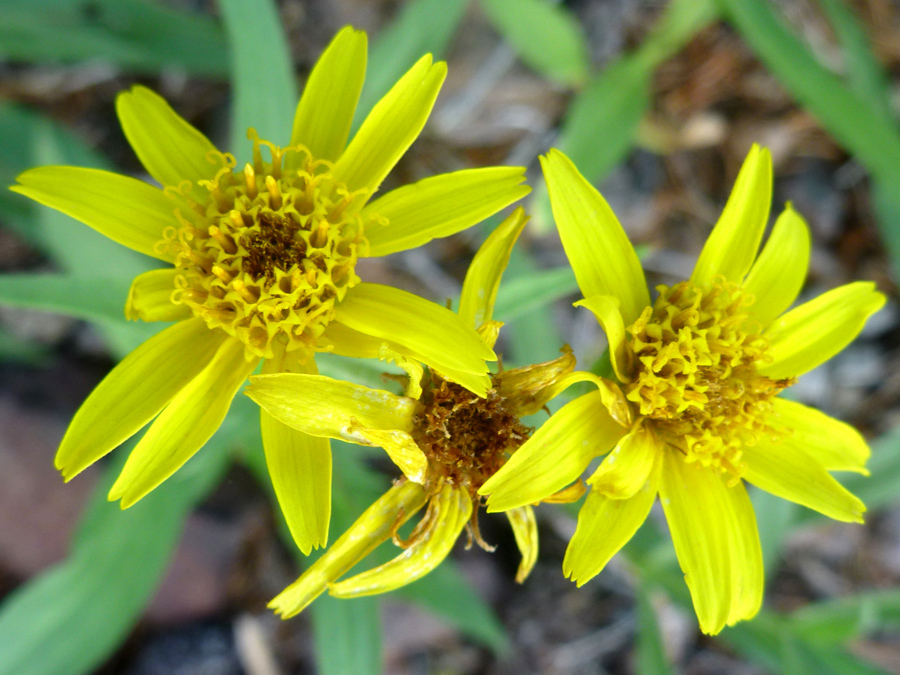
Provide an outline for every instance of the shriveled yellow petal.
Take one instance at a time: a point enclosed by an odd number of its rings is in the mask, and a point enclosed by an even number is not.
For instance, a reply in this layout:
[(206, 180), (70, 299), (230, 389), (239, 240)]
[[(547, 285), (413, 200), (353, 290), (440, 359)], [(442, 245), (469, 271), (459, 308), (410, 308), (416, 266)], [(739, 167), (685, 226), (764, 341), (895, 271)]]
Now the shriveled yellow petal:
[(326, 589), (329, 583), (335, 581), (391, 536), (393, 531), (416, 513), (426, 503), (426, 494), (419, 484), (407, 481), (394, 486), (367, 509), (344, 534), (325, 551), (320, 558), (291, 585), (270, 602), (268, 606), (285, 619), (298, 614)]
[(75, 415), (62, 441), (56, 456), (55, 464), (67, 481), (131, 437), (159, 413), (179, 391), (189, 384), (209, 363), (226, 336), (223, 331), (210, 331), (202, 319), (190, 319), (171, 326), (145, 342), (123, 359), (94, 390)]
[(659, 488), (662, 458), (658, 452), (653, 468), (637, 492), (625, 499), (612, 499), (596, 489), (592, 489), (579, 512), (576, 530), (567, 548), (563, 564), (563, 573), (580, 587), (602, 571), (609, 561), (630, 539), (647, 518)]
[(211, 160), (209, 154), (217, 152), (215, 147), (205, 136), (176, 113), (163, 98), (147, 88), (137, 85), (129, 91), (120, 93), (116, 100), (116, 110), (125, 135), (147, 172), (163, 186), (177, 186), (181, 181), (188, 180), (194, 182), (212, 179), (221, 165)]
[(244, 358), (244, 344), (238, 340), (226, 339), (219, 348), (211, 362), (192, 380), (175, 395), (150, 427), (131, 453), (120, 475), (109, 493), (109, 500), (121, 499), (122, 508), (127, 508), (142, 498), (175, 472), (199, 450), (220, 426), (237, 391), (257, 365), (257, 360), (249, 362)]
[(314, 436), (332, 438), (358, 443), (365, 442), (354, 431), (355, 427), (409, 431), (412, 427), (412, 421), (418, 402), (412, 399), (319, 375), (302, 373), (278, 373), (254, 376), (245, 391), (247, 395), (276, 419), (292, 428)]
[(689, 588), (702, 632), (715, 635), (725, 626), (753, 617), (761, 606), (764, 585), (762, 558), (754, 511), (742, 482), (729, 487), (718, 473), (697, 463), (686, 463), (678, 452), (663, 452), (664, 460), (660, 496), (679, 562)]
[(744, 449), (742, 461), (746, 466), (744, 477), (747, 481), (766, 491), (819, 512), (835, 520), (862, 523), (865, 505), (829, 474), (818, 460), (812, 456), (801, 446), (787, 438), (778, 443), (762, 438), (754, 445)]
[(514, 536), (522, 557), (515, 577), (516, 583), (523, 583), (533, 569), (538, 557), (538, 530), (533, 508), (529, 506), (524, 506), (505, 512), (513, 530)]
[(754, 144), (745, 160), (736, 180), (734, 188), (718, 221), (705, 244), (690, 280), (699, 287), (709, 285), (717, 275), (730, 281), (741, 283), (755, 260), (768, 219), (772, 194), (773, 175), (771, 155), (767, 149)]
[(367, 35), (346, 25), (334, 38), (322, 54), (311, 72), (295, 114), (290, 145), (302, 144), (318, 159), (336, 161), (344, 150), (365, 76), (367, 56)]
[(584, 471), (592, 459), (609, 451), (627, 431), (612, 418), (603, 405), (601, 392), (591, 392), (568, 403), (547, 420), (529, 440), (518, 449), (504, 466), (481, 487), (479, 494), (488, 495), (487, 508), (489, 512), (503, 511), (538, 502), (577, 479)]
[(404, 552), (387, 563), (343, 581), (329, 584), (329, 594), (340, 598), (358, 597), (386, 592), (408, 584), (432, 571), (446, 558), (472, 513), (472, 502), (467, 490), (445, 484), (436, 497), (432, 497), (426, 517), (432, 516), (431, 522)]
[(352, 433), (357, 437), (364, 439), (368, 445), (373, 445), (381, 447), (385, 450), (392, 460), (409, 480), (417, 483), (424, 484), (428, 463), (426, 456), (409, 433), (394, 429), (384, 430), (353, 426)]
[(480, 222), (528, 194), (530, 190), (524, 183), (524, 167), (490, 167), (464, 170), (432, 177), (395, 189), (366, 206), (362, 215), (368, 224), (366, 230), (371, 256), (381, 256), (418, 247), (436, 238), (452, 235)]
[(759, 257), (753, 265), (743, 285), (745, 291), (754, 295), (755, 301), (747, 310), (766, 327), (795, 301), (805, 281), (810, 259), (810, 237), (808, 228), (804, 220), (789, 204), (777, 219), (771, 234)]
[(551, 149), (546, 156), (540, 158), (555, 219), (566, 254), (575, 273), (579, 287), (586, 298), (598, 295), (618, 297), (625, 324), (630, 325), (650, 303), (648, 288), (639, 260), (620, 223), (603, 197), (578, 171), (577, 167), (559, 150)]
[(436, 304), (399, 289), (377, 284), (361, 283), (349, 290), (342, 302), (336, 306), (335, 320), (356, 331), (400, 345), (405, 349), (404, 354), (421, 361), (457, 383), (483, 397), (491, 382), (485, 360), (497, 360), (493, 351), (485, 345), (473, 328), (464, 324), (456, 314)]
[(877, 291), (872, 282), (855, 282), (834, 289), (790, 311), (776, 320), (764, 334), (770, 342), (769, 354), (771, 362), (759, 365), (756, 370), (762, 375), (776, 379), (798, 376), (812, 369), (831, 358), (849, 344), (862, 329), (868, 317), (880, 309), (885, 301), (885, 296)]
[(484, 324), (492, 321), (494, 306), (502, 275), (506, 268), (513, 247), (528, 220), (522, 207), (518, 208), (497, 227), (480, 247), (469, 266), (461, 291), (458, 313), (464, 324), (478, 328)]
[(615, 448), (606, 456), (601, 464), (587, 482), (596, 491), (611, 499), (627, 499), (635, 495), (647, 482), (653, 467), (658, 464), (658, 456), (662, 450), (658, 440), (650, 427), (645, 424), (637, 426), (619, 441)]
[(860, 433), (854, 428), (817, 410), (798, 403), (780, 398), (774, 398), (774, 414), (769, 423), (786, 435), (782, 443), (803, 449), (827, 471), (851, 471), (868, 475), (869, 471), (864, 467), (871, 453), (868, 445)]
[[(277, 420), (262, 408), (260, 414), (261, 431), (267, 466), (279, 505), (295, 542), (304, 555), (327, 543), (329, 529), (331, 506), (332, 461), (329, 439), (312, 436), (296, 430)], [(264, 362), (263, 373), (271, 372), (280, 365), (273, 360)], [(310, 359), (304, 367), (311, 375), (316, 373), (315, 362)]]
[(569, 486), (543, 499), (540, 503), (569, 504), (579, 500), (587, 492), (587, 488), (583, 480), (579, 480)]
[(570, 349), (567, 349), (562, 356), (552, 361), (503, 371), (497, 374), (498, 393), (504, 400), (508, 408), (520, 417), (536, 413), (543, 408), (549, 400), (558, 393), (556, 384), (575, 369), (576, 360)]
[(19, 185), (10, 186), (11, 190), (64, 213), (87, 225), (113, 240), (134, 250), (170, 263), (174, 259), (168, 249), (156, 249), (156, 244), (162, 241), (164, 228), (175, 225), (174, 206), (161, 190), (136, 179), (101, 170), (61, 166), (47, 166), (28, 170), (17, 177)]
[(374, 107), (335, 165), (333, 173), (335, 181), (345, 183), (351, 191), (366, 189), (373, 193), (400, 158), (420, 133), (430, 113), (446, 75), (446, 64), (442, 62), (432, 64), (432, 55), (426, 55), (415, 64)]
[(626, 339), (625, 326), (620, 308), (620, 301), (616, 297), (605, 295), (590, 296), (575, 303), (575, 306), (583, 306), (589, 309), (594, 314), (604, 331), (607, 337), (611, 362), (617, 379), (621, 382), (630, 382), (634, 355)]
[(165, 268), (146, 272), (136, 277), (131, 286), (125, 308), (125, 315), (129, 320), (158, 321), (175, 321), (188, 318), (192, 315), (190, 308), (183, 304), (176, 304), (171, 301), (172, 294), (175, 289), (175, 279), (181, 272), (173, 268)]

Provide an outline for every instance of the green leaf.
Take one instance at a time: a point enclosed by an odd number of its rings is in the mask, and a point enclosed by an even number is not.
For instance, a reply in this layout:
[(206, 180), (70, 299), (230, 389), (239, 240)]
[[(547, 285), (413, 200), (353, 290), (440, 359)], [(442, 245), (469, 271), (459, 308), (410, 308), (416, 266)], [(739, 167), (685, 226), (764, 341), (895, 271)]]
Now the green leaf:
[(673, 671), (664, 652), (663, 644), (657, 617), (649, 593), (643, 585), (639, 584), (637, 589), (636, 602), (636, 610), (638, 626), (638, 631), (636, 647), (636, 673), (643, 675), (672, 675)]
[(94, 0), (89, 3), (78, 0), (1, 0), (0, 5), (0, 52), (9, 60), (45, 63), (82, 61), (102, 59), (133, 70), (155, 73), (161, 68), (176, 67), (200, 76), (223, 76), (226, 72), (226, 65), (221, 57), (226, 45), (221, 30), (212, 18), (147, 0)]
[(44, 362), (48, 354), (48, 350), (41, 345), (34, 344), (26, 341), (12, 334), (5, 330), (0, 329), (0, 360), (23, 362), (30, 365), (36, 366)]
[(569, 267), (546, 270), (540, 270), (532, 274), (512, 278), (500, 286), (493, 316), (498, 320), (512, 321), (530, 312), (567, 296), (579, 293), (579, 289), (575, 280), (574, 272)]
[(760, 537), (765, 572), (767, 576), (771, 574), (780, 558), (782, 544), (790, 529), (799, 508), (796, 504), (776, 496), (763, 490), (753, 489), (751, 495)]
[(442, 58), (468, 4), (468, 0), (412, 0), (403, 4), (396, 18), (377, 35), (369, 53), (366, 79), (359, 100), (353, 124), (354, 134), (372, 108), (419, 58), (428, 53), (432, 54), (436, 60)]
[(97, 322), (124, 322), (124, 303), (129, 288), (120, 281), (98, 278), (83, 278), (70, 275), (21, 273), (0, 275), (0, 304), (9, 306), (48, 311)]
[(382, 672), (381, 663), (381, 627), (379, 613), (379, 600), (376, 596), (350, 599), (337, 599), (324, 594), (311, 606), (318, 671), (321, 675), (378, 675)]
[[(563, 343), (557, 324), (552, 318), (550, 308), (539, 306), (535, 309), (521, 313), (515, 321), (510, 322), (504, 330), (510, 341), (513, 352), (511, 361), (521, 364), (534, 364), (552, 360), (558, 356)], [(525, 278), (537, 274), (539, 270), (533, 260), (518, 247), (514, 247), (511, 252), (509, 263), (504, 278), (510, 283), (519, 278)], [(498, 318), (505, 319), (505, 315), (497, 312)]]
[(240, 158), (249, 158), (252, 146), (246, 135), (249, 128), (254, 128), (262, 139), (281, 145), (289, 144), (295, 109), (299, 99), (289, 50), (276, 4), (271, 0), (218, 0), (229, 41), (233, 95), (232, 130), (230, 148), (242, 165)]
[(883, 589), (830, 600), (812, 603), (790, 615), (792, 629), (809, 641), (824, 644), (833, 644), (845, 641), (876, 629), (892, 628), (896, 630), (900, 625), (900, 589)]
[(217, 483), (227, 465), (229, 446), (244, 439), (247, 429), (252, 427), (253, 406), (237, 400), (230, 415), (211, 441), (188, 464), (139, 503), (125, 511), (105, 497), (125, 461), (128, 445), (117, 451), (78, 527), (69, 556), (61, 563), (15, 590), (0, 607), (0, 675), (79, 675), (92, 671), (124, 640), (162, 579), (189, 512)]
[(590, 67), (590, 57), (586, 38), (576, 18), (563, 5), (544, 0), (481, 0), (481, 5), (489, 20), (510, 44), (524, 62), (548, 78), (566, 85), (580, 85), (587, 78)]

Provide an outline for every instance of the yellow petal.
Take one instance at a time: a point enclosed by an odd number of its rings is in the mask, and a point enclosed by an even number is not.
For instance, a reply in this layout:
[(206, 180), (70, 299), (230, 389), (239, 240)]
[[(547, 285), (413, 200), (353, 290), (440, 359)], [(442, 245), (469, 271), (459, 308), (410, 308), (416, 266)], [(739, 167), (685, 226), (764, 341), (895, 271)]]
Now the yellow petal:
[(834, 289), (790, 311), (776, 320), (764, 334), (771, 344), (768, 353), (772, 360), (756, 368), (761, 375), (776, 379), (798, 376), (816, 367), (838, 353), (854, 339), (862, 329), (868, 317), (880, 309), (885, 301), (885, 296), (875, 290), (875, 285), (870, 282), (855, 282)]
[(827, 471), (851, 471), (868, 475), (869, 471), (864, 467), (871, 454), (867, 443), (860, 433), (851, 426), (814, 409), (795, 402), (775, 397), (772, 424), (786, 435), (782, 443), (803, 449)]
[(488, 496), (487, 507), (489, 512), (503, 511), (537, 502), (561, 489), (578, 478), (592, 459), (609, 451), (626, 432), (608, 413), (602, 402), (602, 394), (598, 391), (586, 394), (566, 404), (543, 424), (532, 437), (515, 452), (504, 466), (482, 486), (478, 493)]
[(353, 425), (352, 432), (355, 436), (364, 439), (367, 445), (379, 446), (385, 450), (391, 459), (409, 480), (421, 484), (425, 483), (428, 460), (423, 452), (409, 433), (394, 429), (387, 430), (367, 428)]
[(427, 178), (394, 190), (366, 206), (362, 214), (365, 222), (371, 223), (366, 228), (366, 237), (370, 243), (370, 256), (381, 256), (418, 247), (436, 238), (452, 235), (486, 219), (530, 192), (530, 188), (522, 184), (525, 179), (523, 167), (490, 167), (459, 171)]
[(299, 373), (278, 373), (254, 376), (244, 392), (276, 419), (292, 428), (314, 436), (332, 438), (358, 443), (365, 442), (354, 430), (356, 426), (379, 429), (411, 430), (413, 416), (418, 405), (416, 400), (319, 375)]
[(646, 483), (661, 451), (659, 443), (653, 431), (646, 425), (639, 425), (621, 439), (611, 453), (605, 457), (601, 465), (587, 481), (594, 491), (598, 492), (611, 499), (627, 499), (635, 495)]
[[(116, 110), (125, 135), (147, 172), (163, 186), (176, 186), (185, 179), (194, 182), (212, 179), (221, 165), (210, 159), (210, 153), (217, 153), (216, 148), (205, 136), (176, 113), (162, 97), (142, 86), (135, 86), (129, 91), (120, 93), (116, 100)], [(202, 193), (202, 188), (196, 185), (195, 189)]]
[(148, 271), (136, 277), (131, 286), (125, 308), (125, 315), (129, 320), (158, 321), (174, 321), (189, 318), (192, 314), (190, 308), (183, 304), (176, 304), (171, 301), (172, 294), (175, 289), (175, 278), (182, 273), (173, 268), (166, 268)]
[(497, 359), (492, 350), (486, 346), (473, 328), (464, 324), (456, 314), (436, 304), (404, 291), (379, 284), (361, 283), (349, 290), (342, 302), (336, 306), (335, 320), (354, 330), (384, 341), (389, 341), (405, 348), (403, 353), (430, 366), (448, 378), (483, 397), (490, 384), (487, 365), (483, 361)]
[(767, 439), (761, 439), (753, 446), (744, 448), (742, 461), (746, 466), (744, 477), (747, 481), (766, 491), (819, 512), (835, 520), (862, 523), (865, 505), (829, 474), (819, 461), (789, 437), (781, 442), (773, 442)]
[(621, 382), (629, 382), (631, 379), (633, 352), (626, 339), (625, 326), (620, 308), (620, 303), (618, 299), (612, 296), (597, 295), (586, 298), (573, 304), (588, 308), (595, 316), (606, 334), (609, 346), (609, 352), (613, 369), (617, 378)]
[(810, 234), (804, 219), (788, 204), (776, 221), (770, 236), (743, 285), (744, 290), (754, 295), (756, 301), (748, 308), (751, 315), (767, 327), (795, 301), (805, 281), (810, 259)]
[(62, 441), (55, 460), (56, 466), (68, 480), (128, 439), (156, 416), (177, 393), (186, 386), (207, 366), (226, 336), (222, 331), (210, 331), (202, 319), (191, 319), (171, 326), (145, 342), (123, 359), (94, 390), (75, 415)]
[(329, 583), (335, 581), (391, 536), (393, 531), (416, 513), (426, 503), (426, 495), (421, 486), (411, 481), (394, 486), (367, 509), (345, 533), (323, 553), (319, 559), (290, 586), (269, 603), (269, 607), (286, 619), (299, 613), (326, 589)]
[(609, 561), (630, 539), (647, 518), (659, 488), (662, 459), (658, 452), (653, 469), (639, 490), (627, 499), (611, 499), (596, 489), (592, 489), (579, 512), (576, 530), (567, 548), (563, 564), (563, 574), (577, 583), (579, 587), (601, 572)]
[(257, 365), (257, 360), (249, 362), (245, 359), (243, 342), (233, 339), (226, 339), (206, 368), (176, 394), (157, 418), (131, 453), (119, 477), (109, 493), (109, 500), (121, 499), (123, 509), (137, 502), (175, 472), (199, 450), (220, 426), (237, 391)]
[(345, 183), (351, 191), (366, 189), (373, 193), (421, 131), (430, 113), (446, 75), (446, 64), (442, 62), (432, 64), (431, 54), (420, 59), (374, 107), (335, 165), (333, 173), (335, 181)]
[(87, 225), (113, 240), (134, 250), (168, 262), (174, 261), (172, 255), (165, 249), (156, 250), (156, 245), (163, 240), (163, 230), (176, 224), (173, 203), (158, 189), (136, 179), (100, 170), (60, 166), (46, 166), (29, 170), (18, 176), (19, 185), (10, 186), (11, 190), (64, 213)]
[(452, 487), (446, 483), (436, 497), (432, 497), (426, 517), (433, 516), (433, 520), (404, 552), (389, 562), (343, 581), (329, 584), (329, 594), (340, 598), (358, 597), (386, 592), (408, 584), (435, 569), (448, 555), (472, 513), (472, 501), (466, 489)]
[(660, 498), (671, 533), (677, 556), (689, 588), (702, 632), (715, 635), (725, 626), (753, 617), (761, 606), (764, 582), (761, 550), (754, 512), (742, 482), (730, 488), (719, 474), (696, 463), (685, 463), (678, 452), (665, 452), (660, 492)]
[[(278, 502), (294, 540), (304, 555), (309, 555), (312, 549), (326, 545), (328, 537), (331, 505), (332, 462), (329, 439), (312, 436), (296, 430), (277, 420), (261, 408), (260, 423), (266, 462)], [(279, 365), (273, 361), (265, 361), (262, 372), (270, 372)], [(316, 371), (315, 364), (311, 358), (305, 368), (313, 375)]]
[(295, 115), (291, 140), (291, 145), (303, 144), (317, 159), (336, 161), (344, 150), (365, 76), (367, 55), (367, 33), (345, 26), (334, 38), (319, 59), (309, 76)]
[(497, 375), (498, 393), (504, 400), (508, 408), (520, 417), (536, 413), (543, 408), (546, 403), (558, 393), (556, 384), (575, 369), (576, 360), (570, 349), (560, 357), (549, 362), (502, 371)]
[(574, 164), (559, 150), (551, 149), (546, 156), (540, 158), (547, 185), (553, 213), (564, 249), (576, 276), (579, 287), (586, 298), (598, 295), (609, 295), (619, 299), (625, 324), (630, 325), (650, 303), (649, 294), (640, 262), (620, 223), (603, 197), (578, 171)]
[(768, 150), (754, 144), (744, 162), (723, 212), (705, 244), (690, 280), (700, 286), (709, 285), (715, 276), (722, 276), (731, 281), (741, 283), (754, 261), (767, 223), (771, 201), (773, 176), (771, 155)]
[(538, 551), (538, 530), (534, 512), (531, 506), (522, 506), (505, 512), (513, 531), (516, 543), (522, 556), (515, 578), (517, 583), (523, 583), (529, 575), (537, 561)]
[(458, 313), (464, 324), (478, 329), (484, 324), (492, 321), (494, 306), (502, 275), (506, 268), (513, 246), (528, 220), (522, 207), (518, 208), (497, 227), (480, 247), (469, 266), (462, 288)]

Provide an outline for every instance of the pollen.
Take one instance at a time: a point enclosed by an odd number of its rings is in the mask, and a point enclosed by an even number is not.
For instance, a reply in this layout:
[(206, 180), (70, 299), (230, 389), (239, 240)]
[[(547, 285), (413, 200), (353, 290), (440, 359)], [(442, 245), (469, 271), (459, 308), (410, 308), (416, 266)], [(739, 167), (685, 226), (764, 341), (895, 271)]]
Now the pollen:
[[(353, 192), (334, 179), (332, 163), (314, 158), (302, 145), (280, 148), (259, 139), (251, 128), (249, 135), (254, 144), (253, 161), (238, 170), (233, 156), (224, 153), (211, 158), (223, 165), (212, 180), (166, 187), (166, 193), (178, 203), (175, 213), (180, 226), (167, 230), (157, 248), (172, 253), (178, 273), (171, 298), (175, 304), (185, 304), (212, 328), (220, 328), (244, 343), (247, 357), (274, 358), (276, 350), (311, 352), (316, 341), (333, 317), (336, 305), (359, 280), (354, 271), (358, 256), (368, 253), (364, 222), (357, 212), (366, 195), (364, 190)], [(266, 146), (272, 160), (264, 161), (260, 146)]]
[(659, 295), (654, 305), (647, 308), (628, 330), (634, 355), (632, 379), (624, 387), (626, 398), (633, 403), (667, 445), (683, 453), (687, 461), (700, 463), (730, 474), (736, 479), (742, 475), (741, 448), (753, 444), (763, 435), (775, 438), (778, 434), (765, 422), (773, 408), (772, 397), (794, 382), (790, 379), (775, 380), (756, 374), (757, 365), (768, 362), (768, 340), (761, 334), (762, 326), (747, 312), (754, 299), (737, 285), (718, 278), (706, 289), (686, 281), (670, 287), (658, 286)]

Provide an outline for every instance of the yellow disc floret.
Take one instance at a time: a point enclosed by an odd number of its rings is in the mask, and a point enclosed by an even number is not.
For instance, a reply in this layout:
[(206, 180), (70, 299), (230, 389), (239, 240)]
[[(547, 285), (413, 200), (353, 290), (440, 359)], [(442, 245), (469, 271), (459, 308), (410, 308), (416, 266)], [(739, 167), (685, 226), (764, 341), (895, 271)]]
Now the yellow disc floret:
[(714, 467), (738, 477), (742, 474), (741, 447), (752, 445), (761, 434), (775, 434), (765, 420), (772, 407), (771, 398), (793, 381), (771, 379), (757, 374), (756, 365), (767, 361), (768, 340), (761, 334), (762, 326), (746, 311), (754, 300), (737, 285), (719, 279), (706, 288), (698, 287), (688, 281), (670, 287), (658, 286), (659, 296), (654, 305), (647, 308), (628, 330), (635, 357), (631, 382), (624, 384), (626, 398), (638, 406), (640, 413), (667, 444), (684, 453), (686, 460)]
[[(212, 180), (167, 187), (167, 192), (180, 203), (175, 213), (181, 226), (168, 229), (158, 247), (174, 254), (177, 274), (171, 301), (187, 306), (212, 328), (220, 328), (243, 342), (248, 357), (273, 358), (276, 349), (309, 351), (333, 317), (336, 305), (359, 280), (354, 271), (358, 256), (368, 251), (358, 204), (365, 199), (364, 191), (353, 192), (333, 179), (331, 163), (313, 158), (302, 145), (282, 149), (260, 140), (251, 129), (250, 136), (254, 144), (254, 162), (236, 171), (234, 158), (226, 153), (215, 158), (223, 165)], [(270, 148), (272, 162), (263, 161), (260, 144)]]

